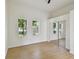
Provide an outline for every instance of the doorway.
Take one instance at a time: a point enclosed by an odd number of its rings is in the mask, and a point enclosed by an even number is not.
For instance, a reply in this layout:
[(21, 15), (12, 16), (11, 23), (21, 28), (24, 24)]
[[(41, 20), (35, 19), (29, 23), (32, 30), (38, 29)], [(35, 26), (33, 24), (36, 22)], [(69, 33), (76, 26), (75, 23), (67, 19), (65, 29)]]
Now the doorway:
[(59, 46), (60, 47), (66, 48), (66, 34), (65, 36), (66, 32), (66, 21), (64, 20), (60, 20), (62, 21), (55, 21), (49, 22), (49, 41), (52, 41), (54, 44)]
[(61, 47), (66, 48), (66, 34), (65, 36), (66, 32), (66, 21), (65, 20), (63, 21), (58, 21), (58, 46)]

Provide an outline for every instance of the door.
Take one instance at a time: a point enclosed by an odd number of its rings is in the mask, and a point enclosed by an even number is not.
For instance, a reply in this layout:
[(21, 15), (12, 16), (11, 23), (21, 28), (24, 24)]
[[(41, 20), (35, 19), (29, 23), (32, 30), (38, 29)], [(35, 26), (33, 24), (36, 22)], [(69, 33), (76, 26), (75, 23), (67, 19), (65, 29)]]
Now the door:
[(57, 21), (53, 21), (52, 24), (52, 34), (53, 40), (58, 40), (58, 22)]
[(65, 48), (65, 43), (66, 45), (65, 41), (66, 41), (65, 39), (66, 35), (65, 37), (66, 31), (65, 32), (66, 28), (66, 24), (65, 26), (66, 23), (65, 20), (63, 21), (58, 21), (58, 36), (59, 46)]
[(49, 36), (48, 41), (50, 41), (54, 44), (58, 45), (58, 21), (51, 21), (47, 24), (49, 25), (48, 28), (49, 32), (48, 30)]
[(52, 20), (54, 21), (49, 22), (49, 41), (52, 41), (52, 43), (60, 47), (66, 48), (65, 47), (65, 43), (66, 45), (65, 40), (65, 32), (66, 26), (65, 25), (65, 21), (58, 21)]

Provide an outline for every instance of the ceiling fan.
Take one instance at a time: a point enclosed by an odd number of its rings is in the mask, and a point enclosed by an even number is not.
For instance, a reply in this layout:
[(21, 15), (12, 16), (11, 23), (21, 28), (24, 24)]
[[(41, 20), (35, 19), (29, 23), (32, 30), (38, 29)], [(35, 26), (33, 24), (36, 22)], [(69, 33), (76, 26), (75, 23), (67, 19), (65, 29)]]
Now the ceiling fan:
[(52, 0), (48, 0), (48, 5), (51, 1)]

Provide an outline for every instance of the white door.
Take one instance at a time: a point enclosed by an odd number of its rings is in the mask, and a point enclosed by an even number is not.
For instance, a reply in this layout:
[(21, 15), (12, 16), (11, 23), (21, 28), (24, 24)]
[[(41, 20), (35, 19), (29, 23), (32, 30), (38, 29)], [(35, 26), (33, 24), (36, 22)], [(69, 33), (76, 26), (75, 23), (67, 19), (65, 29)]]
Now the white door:
[(53, 40), (57, 40), (58, 38), (58, 22), (56, 21), (52, 21), (54, 22), (49, 22), (49, 27), (48, 25), (49, 32), (48, 30), (49, 34), (49, 40), (47, 41)]
[(59, 31), (58, 30), (59, 33), (59, 39), (65, 38), (65, 30), (66, 28), (65, 21), (59, 21), (58, 23), (59, 27), (58, 25), (59, 29), (58, 27)]
[[(53, 22), (49, 22), (49, 39), (50, 37), (49, 41), (52, 40), (53, 42), (54, 43), (57, 45), (64, 47), (65, 47), (65, 39), (64, 41), (65, 37), (65, 31), (66, 27), (65, 29), (66, 25), (65, 27), (65, 21), (51, 21)], [(55, 41), (53, 41), (53, 40), (54, 40)]]
[(65, 21), (59, 21), (58, 24), (58, 36), (59, 46), (63, 47), (64, 49), (65, 47), (65, 36), (66, 30), (65, 32), (66, 28)]
[(52, 34), (53, 40), (57, 40), (58, 38), (58, 22), (57, 21), (53, 21), (52, 24)]

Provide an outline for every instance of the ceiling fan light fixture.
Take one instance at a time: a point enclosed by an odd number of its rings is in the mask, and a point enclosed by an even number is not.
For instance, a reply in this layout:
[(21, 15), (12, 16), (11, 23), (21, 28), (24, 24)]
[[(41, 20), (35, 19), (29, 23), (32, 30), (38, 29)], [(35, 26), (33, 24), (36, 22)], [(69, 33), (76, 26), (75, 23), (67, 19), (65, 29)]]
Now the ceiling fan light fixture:
[(48, 5), (51, 1), (52, 0), (48, 0)]

